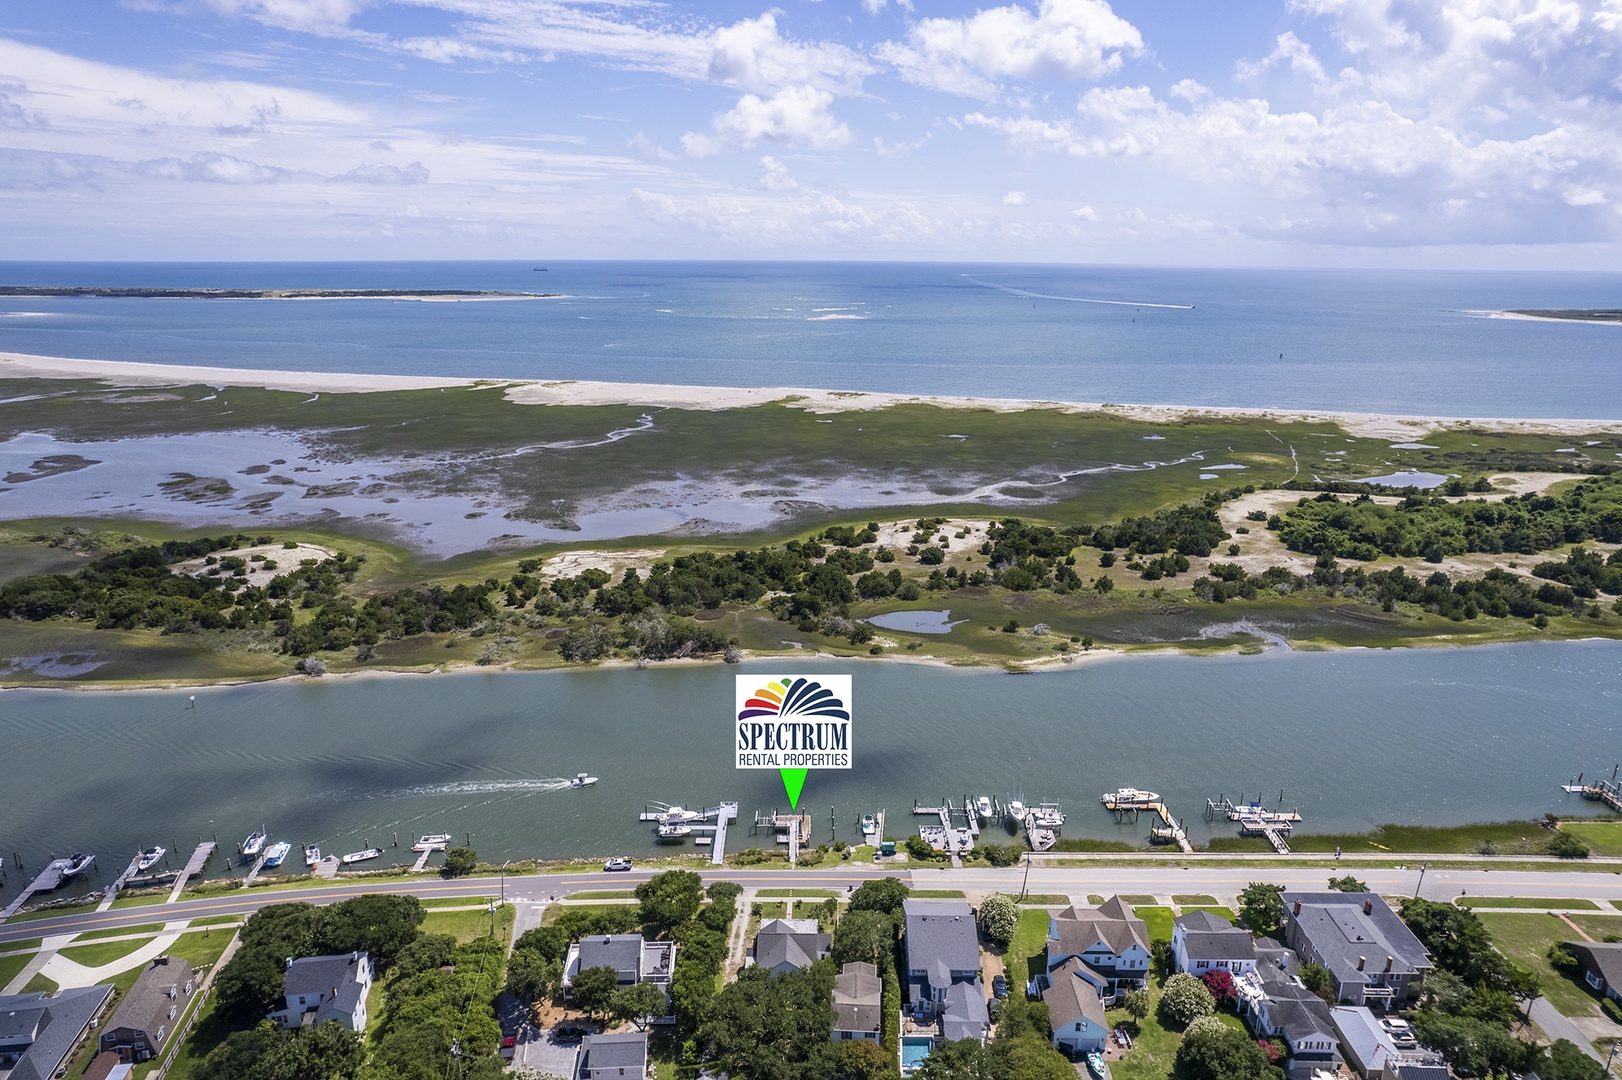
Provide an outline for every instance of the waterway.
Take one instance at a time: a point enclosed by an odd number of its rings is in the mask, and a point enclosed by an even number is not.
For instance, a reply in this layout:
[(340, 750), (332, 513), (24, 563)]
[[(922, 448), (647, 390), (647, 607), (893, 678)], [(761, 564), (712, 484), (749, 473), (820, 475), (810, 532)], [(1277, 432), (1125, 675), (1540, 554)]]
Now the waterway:
[[(141, 846), (159, 843), (188, 852), (199, 836), (217, 835), (227, 849), (263, 823), (278, 837), (340, 853), (370, 844), (389, 849), (433, 830), (470, 838), (483, 859), (650, 853), (656, 844), (636, 816), (648, 799), (702, 806), (736, 798), (744, 815), (786, 804), (775, 773), (735, 771), (729, 761), (734, 668), (716, 665), (660, 669), (410, 676), (291, 682), (195, 690), (109, 693), (19, 690), (0, 693), (0, 744), (6, 749), (0, 832), (9, 896), (28, 878), (11, 862), (15, 852), (32, 871), (49, 856), (84, 850), (98, 854), (102, 884)], [(1207, 796), (1262, 793), (1304, 813), (1309, 831), (1353, 830), (1388, 821), (1446, 824), (1536, 817), (1548, 810), (1594, 811), (1557, 788), (1578, 771), (1607, 770), (1622, 751), (1616, 719), (1622, 702), (1622, 642), (1576, 642), (1451, 649), (1269, 653), (1257, 656), (1146, 656), (1080, 663), (1060, 671), (1021, 676), (896, 663), (802, 663), (799, 670), (854, 672), (853, 770), (811, 774), (802, 801), (814, 814), (814, 843), (828, 840), (831, 809), (839, 839), (853, 840), (859, 814), (886, 808), (894, 836), (913, 832), (912, 801), (982, 794), (1061, 800), (1070, 816), (1062, 834), (1140, 839), (1149, 823), (1117, 826), (1096, 802), (1102, 792), (1128, 785), (1160, 791), (1197, 841), (1212, 833), (1201, 814)], [(602, 780), (592, 790), (561, 790), (561, 779), (584, 769)], [(729, 850), (772, 843), (744, 828), (729, 838)], [(781, 663), (744, 665), (750, 676), (782, 673)]]

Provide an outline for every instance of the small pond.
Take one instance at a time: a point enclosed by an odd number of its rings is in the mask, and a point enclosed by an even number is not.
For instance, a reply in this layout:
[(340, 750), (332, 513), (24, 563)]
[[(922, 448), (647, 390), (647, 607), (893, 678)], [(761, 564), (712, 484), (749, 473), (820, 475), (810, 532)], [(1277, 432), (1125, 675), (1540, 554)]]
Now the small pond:
[(885, 629), (914, 633), (935, 634), (948, 634), (954, 626), (968, 620), (949, 621), (950, 610), (912, 610), (884, 613), (867, 619), (870, 624)]
[(1360, 478), (1358, 482), (1396, 487), (1413, 487), (1423, 489), (1435, 488), (1446, 482), (1453, 475), (1421, 471), (1404, 471), (1380, 476)]

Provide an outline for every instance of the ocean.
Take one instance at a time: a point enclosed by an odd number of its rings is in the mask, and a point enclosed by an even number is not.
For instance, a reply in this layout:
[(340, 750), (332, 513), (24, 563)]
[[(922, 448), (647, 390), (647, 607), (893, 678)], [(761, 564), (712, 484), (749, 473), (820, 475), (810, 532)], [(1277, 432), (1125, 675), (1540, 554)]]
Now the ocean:
[(564, 294), (556, 300), (460, 303), (370, 300), (0, 299), (0, 351), (87, 358), (254, 368), (550, 380), (575, 379), (733, 386), (781, 386), (1053, 400), (1525, 418), (1622, 419), (1622, 326), (1488, 318), (1482, 313), (1506, 308), (1622, 307), (1622, 274), (1168, 269), (1129, 267), (841, 263), (429, 262), (352, 264), (184, 264), (0, 263), (0, 284), (300, 288), (476, 289)]

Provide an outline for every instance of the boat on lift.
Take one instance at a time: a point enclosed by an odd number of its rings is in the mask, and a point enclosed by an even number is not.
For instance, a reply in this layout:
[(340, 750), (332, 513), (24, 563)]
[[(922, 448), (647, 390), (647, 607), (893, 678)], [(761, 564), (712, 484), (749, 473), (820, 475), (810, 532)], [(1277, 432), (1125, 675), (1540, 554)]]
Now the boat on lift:
[(692, 826), (684, 822), (668, 822), (659, 824), (657, 831), (657, 837), (662, 842), (678, 842), (693, 832)]
[(1065, 817), (1058, 803), (1041, 803), (1028, 811), (1028, 816), (1035, 827), (1045, 829), (1057, 829), (1063, 826)]
[(91, 854), (81, 853), (73, 853), (67, 861), (67, 865), (61, 869), (61, 880), (65, 881), (87, 871), (94, 862), (95, 856)]
[(865, 837), (871, 837), (876, 835), (877, 831), (877, 823), (873, 814), (866, 814), (861, 817), (860, 826), (861, 833)]
[(447, 847), (452, 839), (451, 834), (428, 834), (422, 836), (413, 846), (413, 850), (419, 852), (431, 851)]
[(252, 833), (246, 838), (241, 846), (241, 852), (244, 859), (250, 860), (255, 857), (263, 850), (267, 837), (267, 833), (263, 825), (259, 830)]
[(292, 847), (291, 843), (287, 841), (278, 841), (265, 850), (264, 861), (265, 868), (275, 868), (280, 866), (290, 852)]
[(341, 863), (346, 866), (353, 865), (381, 857), (382, 853), (379, 849), (369, 848), (360, 851), (349, 853), (341, 857)]
[(994, 814), (994, 808), (992, 800), (989, 796), (981, 795), (975, 799), (975, 810), (978, 816), (983, 820), (990, 820)]
[(306, 865), (312, 869), (319, 865), (322, 859), (322, 854), (318, 845), (314, 844), (307, 844), (304, 848), (304, 856)]
[(568, 787), (571, 789), (581, 789), (593, 786), (598, 782), (598, 778), (587, 774), (586, 772), (579, 772), (574, 779), (569, 782)]
[(1005, 805), (1007, 816), (1010, 820), (1022, 824), (1029, 810), (1018, 797), (1009, 799)]
[(145, 872), (163, 858), (167, 850), (161, 846), (154, 847), (142, 850), (139, 854), (137, 862), (137, 872)]
[(1101, 803), (1111, 810), (1120, 810), (1147, 809), (1160, 802), (1160, 795), (1154, 792), (1137, 789), (1133, 787), (1123, 787), (1114, 792), (1103, 795), (1100, 799)]

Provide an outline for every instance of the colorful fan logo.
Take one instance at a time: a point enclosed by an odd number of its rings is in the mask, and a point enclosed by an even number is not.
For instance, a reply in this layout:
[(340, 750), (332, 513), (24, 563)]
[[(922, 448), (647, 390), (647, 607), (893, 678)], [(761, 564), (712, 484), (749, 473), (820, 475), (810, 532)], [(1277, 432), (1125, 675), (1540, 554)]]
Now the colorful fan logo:
[(737, 769), (777, 769), (782, 773), (790, 804), (797, 807), (802, 784), (809, 769), (851, 769), (851, 675), (781, 676), (736, 675), (735, 681), (734, 744)]
[(769, 683), (753, 691), (737, 714), (740, 722), (756, 717), (824, 716), (849, 721), (850, 715), (841, 698), (817, 681), (801, 677), (787, 677)]

